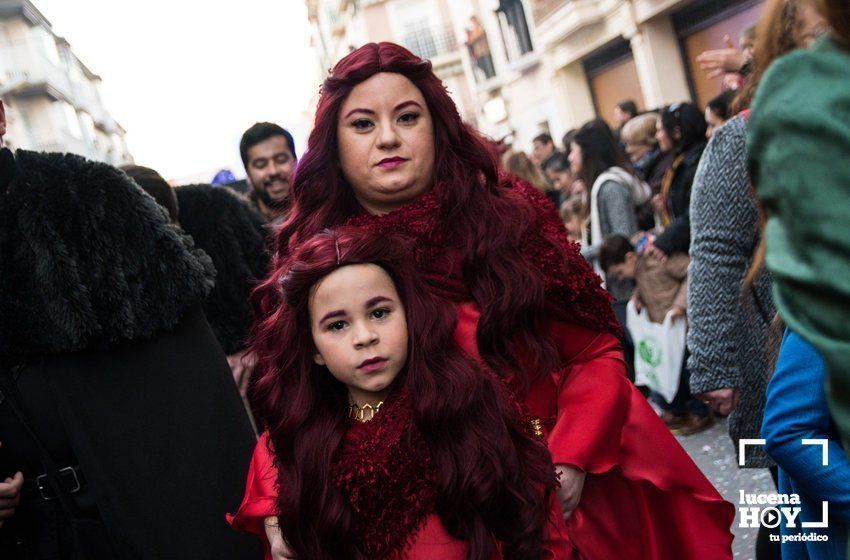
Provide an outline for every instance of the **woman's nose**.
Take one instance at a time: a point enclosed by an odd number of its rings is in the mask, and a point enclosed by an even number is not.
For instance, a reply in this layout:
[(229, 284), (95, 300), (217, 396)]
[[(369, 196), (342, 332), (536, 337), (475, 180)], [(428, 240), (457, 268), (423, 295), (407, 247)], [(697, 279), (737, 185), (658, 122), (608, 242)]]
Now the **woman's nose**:
[(382, 126), (379, 135), (379, 140), (378, 147), (382, 149), (389, 149), (398, 147), (399, 143), (399, 137), (394, 126), (389, 125), (387, 126)]

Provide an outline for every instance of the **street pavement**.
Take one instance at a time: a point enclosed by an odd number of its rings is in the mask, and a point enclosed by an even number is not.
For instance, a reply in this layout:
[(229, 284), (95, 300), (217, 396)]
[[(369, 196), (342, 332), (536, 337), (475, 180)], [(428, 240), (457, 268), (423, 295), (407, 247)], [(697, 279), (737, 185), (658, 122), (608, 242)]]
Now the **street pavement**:
[[(728, 435), (726, 419), (718, 419), (717, 423), (711, 428), (702, 433), (690, 436), (676, 436), (679, 441), (694, 461), (725, 499), (738, 507), (740, 489), (748, 493), (766, 493), (775, 492), (773, 482), (767, 469), (742, 469), (737, 466), (737, 454), (733, 444)], [(733, 543), (734, 559), (739, 560), (754, 560), (757, 529), (743, 529), (738, 527), (739, 519), (737, 514), (732, 530), (735, 536)]]

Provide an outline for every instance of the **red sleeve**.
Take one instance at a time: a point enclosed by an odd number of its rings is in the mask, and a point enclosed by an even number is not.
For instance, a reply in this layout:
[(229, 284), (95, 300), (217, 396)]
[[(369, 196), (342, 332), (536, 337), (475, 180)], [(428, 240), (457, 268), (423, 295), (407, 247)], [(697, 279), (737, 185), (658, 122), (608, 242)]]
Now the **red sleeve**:
[(573, 465), (587, 473), (581, 500), (566, 526), (577, 551), (585, 558), (619, 558), (623, 560), (650, 558), (731, 558), (731, 528), (735, 513), (734, 506), (724, 500), (681, 446), (638, 390), (626, 377), (626, 367), (617, 339), (611, 335), (595, 333), (573, 325), (554, 322), (551, 329), (566, 366), (552, 377), (558, 388), (556, 422), (548, 438), (554, 462)]
[(569, 324), (553, 321), (550, 331), (561, 352), (565, 367), (551, 374), (557, 390), (557, 409), (555, 423), (547, 440), (555, 463), (569, 464), (586, 471), (610, 470), (619, 452), (619, 429), (624, 423), (627, 410), (623, 403), (628, 400), (631, 386), (626, 376), (626, 366), (618, 339), (611, 335), (598, 333)]
[(254, 533), (265, 543), (267, 551), (269, 546), (264, 527), (264, 518), (277, 515), (276, 506), (277, 497), (276, 482), (277, 473), (273, 463), (274, 456), (270, 449), (268, 431), (261, 435), (255, 448), (249, 470), (244, 497), (239, 509), (235, 515), (227, 514), (227, 519), (235, 530)]

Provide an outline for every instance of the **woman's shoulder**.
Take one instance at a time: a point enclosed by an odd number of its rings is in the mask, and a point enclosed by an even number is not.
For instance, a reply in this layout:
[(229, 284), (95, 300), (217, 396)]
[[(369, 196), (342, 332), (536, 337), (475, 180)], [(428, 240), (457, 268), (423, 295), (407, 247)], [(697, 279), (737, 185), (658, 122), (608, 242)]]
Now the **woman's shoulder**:
[(713, 146), (722, 145), (729, 143), (736, 142), (745, 144), (747, 135), (748, 125), (748, 118), (742, 113), (733, 117), (714, 132), (705, 149)]
[(826, 37), (810, 49), (800, 49), (781, 58), (772, 64), (762, 80), (753, 103), (752, 119), (754, 136), (758, 138), (758, 132), (768, 127), (793, 123), (797, 126), (808, 123), (811, 130), (818, 130), (818, 126), (813, 126), (809, 119), (816, 119), (816, 124), (844, 123), (843, 116), (850, 114), (847, 101), (850, 96), (850, 72), (846, 71), (850, 63), (850, 50), (843, 47), (830, 37)]
[(532, 219), (525, 225), (520, 250), (523, 256), (544, 277), (550, 313), (569, 321), (581, 323), (599, 332), (619, 332), (619, 325), (613, 313), (608, 295), (601, 286), (601, 280), (581, 255), (579, 245), (568, 240), (564, 225), (550, 200), (522, 181), (513, 181), (502, 179), (501, 184), (505, 193), (533, 210)]
[(702, 141), (688, 148), (684, 153), (684, 158), (682, 168), (696, 171), (695, 170), (700, 161), (701, 157), (707, 146), (707, 142)]
[[(771, 65), (760, 85), (759, 91), (763, 92), (775, 89), (804, 89), (825, 97), (847, 94), (847, 90), (839, 85), (850, 83), (850, 75), (847, 71), (847, 66), (850, 62), (850, 50), (842, 46), (831, 36), (826, 36), (809, 49), (798, 49), (780, 58)], [(807, 104), (810, 100), (805, 98), (799, 98), (800, 104)], [(828, 84), (827, 88), (822, 86)]]
[(498, 192), (507, 197), (515, 199), (515, 201), (534, 209), (537, 214), (550, 212), (548, 211), (554, 208), (554, 204), (551, 199), (546, 194), (535, 188), (526, 180), (516, 177), (506, 172), (501, 172), (499, 178), (499, 185)]
[[(708, 143), (702, 155), (699, 175), (700, 183), (708, 184), (727, 183), (742, 173), (746, 173), (747, 143), (747, 119), (742, 115), (736, 115), (716, 131)], [(699, 187), (696, 183), (695, 189)]]

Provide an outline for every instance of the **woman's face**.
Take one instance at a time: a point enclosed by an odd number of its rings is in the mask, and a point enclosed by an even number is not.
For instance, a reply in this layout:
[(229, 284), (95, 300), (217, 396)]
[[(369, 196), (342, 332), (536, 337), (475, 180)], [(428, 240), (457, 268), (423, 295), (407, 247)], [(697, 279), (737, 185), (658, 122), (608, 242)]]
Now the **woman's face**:
[(392, 279), (381, 267), (371, 264), (358, 264), (339, 268), (321, 280), (313, 289), (309, 303), (311, 330), (316, 352), (314, 360), (317, 364), (326, 366), (334, 378), (346, 385), (353, 401), (360, 406), (367, 404), (374, 406), (386, 398), (393, 382), (407, 361), (408, 330), (403, 306)]
[(375, 75), (354, 87), (342, 104), (337, 123), (338, 150), (341, 168), (359, 203), (371, 214), (382, 214), (390, 212), (416, 199), (430, 190), (433, 185), (435, 141), (433, 121), (422, 93), (409, 79), (400, 74), (383, 72)]
[(571, 142), (569, 159), (571, 173), (576, 177), (580, 175), (583, 169), (583, 153), (580, 145), (575, 142)]
[(705, 118), (707, 123), (706, 138), (710, 139), (715, 131), (723, 125), (726, 121), (721, 118), (708, 107), (706, 107), (705, 114)]
[(639, 161), (642, 157), (649, 153), (652, 147), (646, 144), (641, 143), (637, 144), (626, 142), (625, 149), (626, 152), (629, 156), (632, 163)]
[(661, 117), (659, 116), (656, 123), (656, 135), (655, 137), (662, 152), (669, 152), (673, 150), (674, 144), (672, 139), (663, 125)]

